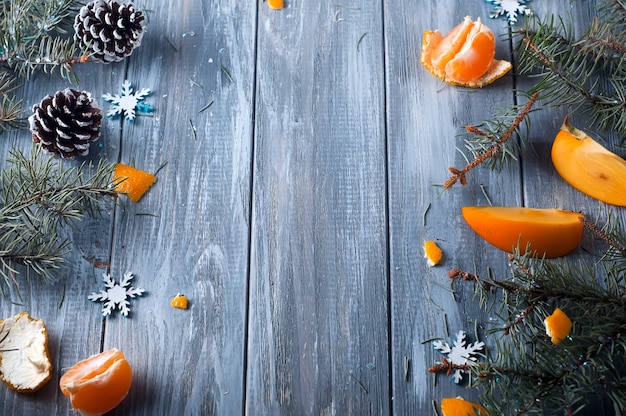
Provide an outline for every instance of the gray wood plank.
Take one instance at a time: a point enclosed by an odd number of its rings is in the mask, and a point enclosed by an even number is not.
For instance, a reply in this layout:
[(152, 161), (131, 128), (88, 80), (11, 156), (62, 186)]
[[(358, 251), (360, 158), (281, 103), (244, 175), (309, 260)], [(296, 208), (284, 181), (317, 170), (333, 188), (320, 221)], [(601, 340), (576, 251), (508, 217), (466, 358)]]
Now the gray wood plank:
[[(136, 273), (135, 284), (148, 290), (146, 296), (132, 303), (132, 319), (112, 318), (106, 321), (105, 349), (115, 347), (123, 350), (134, 369), (134, 385), (130, 395), (114, 414), (150, 415), (193, 414), (242, 414), (249, 223), (256, 8), (253, 3), (200, 0), (180, 0), (157, 4), (142, 2), (146, 9), (151, 9), (148, 31), (140, 47), (129, 61), (128, 78), (139, 88), (151, 88), (154, 94), (146, 101), (155, 107), (154, 117), (140, 117), (133, 123), (122, 123), (121, 161), (153, 172), (166, 162), (155, 184), (138, 204), (122, 198), (116, 212), (112, 264), (113, 275), (120, 278), (126, 270)], [(191, 303), (190, 310), (174, 310), (168, 303), (178, 291), (187, 295)], [(212, 101), (213, 105), (204, 111), (199, 111)]]
[(250, 414), (388, 414), (390, 410), (389, 372), (388, 368), (386, 214), (383, 59), (381, 2), (359, 3), (343, 7), (330, 2), (289, 1), (286, 9), (276, 12), (260, 2), (259, 25), (254, 174), (246, 410)]
[[(426, 370), (441, 358), (427, 339), (442, 338), (451, 343), (458, 330), (464, 330), (473, 341), (476, 320), (481, 320), (481, 314), (472, 298), (473, 287), (454, 286), (455, 296), (450, 293), (447, 272), (452, 268), (485, 271), (488, 266), (494, 266), (496, 272), (505, 270), (505, 256), (475, 236), (461, 217), (461, 207), (467, 205), (489, 205), (486, 195), (496, 205), (517, 205), (521, 203), (519, 170), (516, 166), (500, 175), (479, 167), (470, 173), (465, 188), (459, 183), (443, 193), (441, 185), (449, 176), (448, 167), (462, 168), (467, 162), (457, 149), (465, 147), (457, 136), (466, 125), (477, 123), (489, 118), (494, 108), (512, 104), (512, 75), (477, 91), (443, 84), (424, 69), (419, 61), (423, 32), (439, 28), (444, 34), (461, 22), (465, 16), (479, 17), (498, 35), (507, 31), (503, 21), (493, 21), (488, 18), (489, 10), (487, 4), (450, 1), (443, 8), (440, 2), (391, 2), (385, 2), (385, 25), (387, 80), (387, 125), (389, 154), (390, 258), (391, 288), (391, 358), (394, 414), (431, 414), (434, 403), (438, 409), (441, 398), (460, 396), (471, 399), (476, 397), (476, 392), (457, 386), (446, 375), (432, 376)], [(435, 240), (445, 254), (440, 265), (430, 268), (423, 258), (423, 240)], [(510, 52), (506, 43), (498, 39), (496, 57), (510, 60)], [(405, 381), (404, 360), (409, 359), (409, 374)]]

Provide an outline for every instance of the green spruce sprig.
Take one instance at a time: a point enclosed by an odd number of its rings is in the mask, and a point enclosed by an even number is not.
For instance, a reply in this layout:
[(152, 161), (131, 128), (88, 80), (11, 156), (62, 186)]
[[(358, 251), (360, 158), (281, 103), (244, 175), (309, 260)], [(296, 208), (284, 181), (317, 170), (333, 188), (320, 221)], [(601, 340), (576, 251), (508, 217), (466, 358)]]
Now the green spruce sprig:
[[(511, 274), (507, 279), (497, 279), (490, 275), (484, 277), (457, 269), (450, 270), (449, 277), (458, 282), (472, 282), (481, 308), (496, 318), (498, 323), (487, 331), (493, 346), (483, 362), (463, 368), (471, 373), (472, 386), (483, 389), (482, 403), (495, 414), (575, 414), (602, 401), (611, 403), (615, 414), (626, 414), (626, 288), (624, 231), (617, 222), (610, 220), (605, 227), (600, 228), (585, 220), (585, 228), (609, 246), (605, 254), (593, 259), (580, 259), (575, 262), (564, 260), (543, 260), (517, 254), (510, 256)], [(554, 344), (546, 333), (544, 319), (558, 307), (563, 310), (574, 323), (572, 331), (561, 343)], [(436, 368), (438, 372), (450, 371), (445, 368)]]
[(12, 289), (18, 289), (18, 277), (20, 266), (31, 272), (43, 282), (50, 283), (57, 279), (66, 254), (70, 251), (71, 240), (67, 237), (70, 227), (87, 215), (95, 215), (99, 213), (109, 197), (115, 197), (113, 174), (113, 165), (102, 159), (96, 166), (84, 163), (78, 166), (69, 167), (60, 160), (44, 154), (39, 146), (34, 146), (29, 156), (16, 149), (12, 150), (8, 160), (9, 165), (0, 172), (0, 295), (9, 296)]

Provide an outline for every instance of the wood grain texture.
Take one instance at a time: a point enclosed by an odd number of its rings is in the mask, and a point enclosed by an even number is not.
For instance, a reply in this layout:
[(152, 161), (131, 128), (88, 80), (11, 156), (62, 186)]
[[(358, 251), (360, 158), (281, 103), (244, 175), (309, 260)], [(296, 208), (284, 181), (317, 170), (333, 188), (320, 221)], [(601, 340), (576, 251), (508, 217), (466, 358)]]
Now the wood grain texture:
[[(451, 337), (462, 328), (472, 339), (485, 333), (476, 323), (490, 318), (478, 310), (471, 286), (451, 286), (446, 272), (452, 267), (508, 275), (506, 256), (475, 236), (460, 215), (462, 205), (498, 205), (553, 206), (602, 214), (600, 205), (564, 184), (550, 166), (549, 147), (566, 109), (534, 115), (530, 137), (534, 147), (522, 155), (522, 162), (500, 173), (479, 167), (470, 173), (467, 184), (441, 192), (450, 168), (466, 165), (458, 135), (464, 126), (488, 119), (497, 108), (524, 100), (516, 90), (531, 86), (528, 80), (513, 73), (478, 91), (444, 85), (418, 64), (422, 37), (426, 29), (450, 30), (467, 15), (483, 19), (498, 35), (496, 58), (513, 60), (505, 21), (488, 19), (492, 6), (483, 1), (383, 0), (340, 4), (328, 1), (285, 0), (285, 10), (271, 10), (265, 1), (245, 2), (209, 0), (135, 1), (148, 15), (148, 34), (130, 58), (114, 65), (79, 65), (80, 89), (91, 91), (106, 111), (102, 93), (119, 93), (123, 80), (154, 91), (146, 101), (155, 107), (155, 114), (134, 120), (104, 119), (102, 137), (88, 159), (120, 161), (157, 174), (157, 182), (138, 204), (121, 197), (99, 218), (86, 219), (72, 236), (74, 241), (64, 282), (49, 288), (21, 281), (22, 304), (0, 303), (0, 318), (25, 310), (47, 322), (55, 371), (52, 381), (36, 394), (24, 396), (0, 387), (1, 415), (72, 415), (57, 385), (64, 368), (102, 349), (121, 348), (135, 370), (131, 394), (109, 415), (429, 415), (444, 396), (476, 397), (476, 392), (456, 386), (445, 376), (432, 377), (426, 370), (440, 358), (429, 339)], [(148, 291), (132, 303), (130, 319), (115, 315), (102, 321), (99, 305), (87, 300), (87, 294), (102, 289), (101, 274), (109, 269), (116, 280), (129, 270), (135, 274), (134, 284)], [(538, 12), (569, 12), (583, 27), (596, 2), (533, 1)], [(68, 85), (62, 81), (40, 77), (23, 88), (26, 107)], [(0, 136), (0, 165), (13, 145), (28, 150), (31, 135), (23, 129)], [(430, 269), (423, 257), (422, 242), (435, 239), (445, 254), (441, 265)], [(168, 301), (179, 292), (190, 297), (190, 310), (171, 309)], [(583, 247), (593, 249), (598, 242), (587, 239)]]

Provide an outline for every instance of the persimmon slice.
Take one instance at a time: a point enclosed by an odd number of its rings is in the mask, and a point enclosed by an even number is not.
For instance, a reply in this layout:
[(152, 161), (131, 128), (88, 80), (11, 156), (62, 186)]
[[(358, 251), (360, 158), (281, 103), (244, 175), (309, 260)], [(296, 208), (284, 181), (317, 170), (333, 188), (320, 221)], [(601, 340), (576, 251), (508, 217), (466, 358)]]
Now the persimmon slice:
[(620, 206), (626, 206), (626, 160), (611, 152), (585, 133), (571, 125), (566, 117), (553, 143), (551, 154), (553, 163), (557, 171), (564, 180), (579, 191), (591, 197), (609, 204)]
[(574, 250), (580, 243), (584, 227), (582, 222), (583, 214), (570, 211), (555, 209), (541, 209), (521, 207), (473, 207), (462, 207), (462, 215), (470, 227), (480, 236), (495, 247), (508, 252), (514, 252), (518, 247), (521, 254), (527, 254), (537, 257), (553, 258), (563, 256)]
[(135, 202), (138, 202), (156, 180), (155, 176), (149, 173), (131, 166), (130, 166), (121, 163), (115, 164), (113, 177), (116, 192), (126, 194), (129, 198)]
[(463, 21), (444, 36), (439, 30), (432, 31), (428, 30), (424, 32), (420, 61), (430, 73), (450, 84), (478, 88), (491, 83), (503, 76), (512, 68), (511, 62), (495, 59), (495, 37), (492, 31), (478, 19), (474, 22), (469, 15)]
[(486, 410), (480, 405), (463, 399), (459, 397), (455, 398), (443, 398), (441, 404), (442, 416), (487, 416), (488, 414)]
[(61, 378), (59, 383), (62, 393), (69, 398), (73, 409), (84, 415), (101, 415), (115, 408), (128, 394), (132, 380), (132, 369), (120, 350), (112, 349), (92, 356), (79, 362), (69, 369)]

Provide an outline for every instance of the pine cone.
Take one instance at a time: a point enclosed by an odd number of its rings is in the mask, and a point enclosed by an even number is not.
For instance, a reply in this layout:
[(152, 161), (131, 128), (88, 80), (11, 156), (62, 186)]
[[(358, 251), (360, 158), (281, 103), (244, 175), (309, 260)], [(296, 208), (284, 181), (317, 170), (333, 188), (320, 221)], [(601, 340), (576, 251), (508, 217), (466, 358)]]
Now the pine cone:
[(136, 11), (132, 2), (126, 3), (120, 3), (114, 0), (95, 0), (82, 7), (74, 20), (75, 39), (82, 48), (91, 51), (91, 56), (96, 59), (105, 63), (118, 62), (130, 55), (135, 47), (139, 46), (146, 29), (142, 24), (145, 19), (143, 11)]
[(102, 113), (89, 92), (83, 92), (68, 88), (63, 91), (59, 91), (52, 96), (45, 97), (40, 103), (33, 106), (33, 114), (29, 118), (30, 129), (34, 142), (39, 144), (46, 150), (52, 153), (57, 153), (64, 158), (72, 158), (76, 156), (86, 156), (89, 152), (90, 143), (97, 140), (100, 135), (100, 127), (102, 119)]

